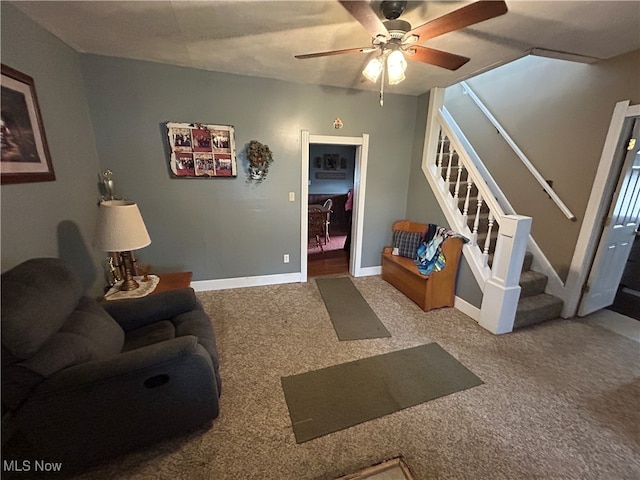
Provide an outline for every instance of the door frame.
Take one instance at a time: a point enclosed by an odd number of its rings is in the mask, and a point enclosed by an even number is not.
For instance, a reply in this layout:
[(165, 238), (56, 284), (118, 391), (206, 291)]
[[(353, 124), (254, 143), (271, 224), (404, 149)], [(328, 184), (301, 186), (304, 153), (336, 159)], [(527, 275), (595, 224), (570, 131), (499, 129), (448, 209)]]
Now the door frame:
[(614, 109), (595, 178), (584, 216), (565, 286), (564, 305), (562, 317), (570, 318), (576, 315), (582, 295), (582, 290), (587, 280), (602, 234), (602, 219), (606, 216), (618, 182), (624, 156), (617, 155), (622, 136), (632, 117), (640, 117), (640, 105), (630, 105), (630, 100), (625, 100), (617, 103)]
[(309, 161), (309, 144), (351, 145), (356, 147), (353, 186), (353, 198), (350, 263), (349, 268), (350, 274), (355, 277), (363, 275), (361, 264), (363, 227), (367, 168), (369, 144), (369, 134), (364, 134), (360, 137), (330, 136), (310, 134), (308, 130), (302, 130), (301, 135), (301, 187), (300, 201), (301, 213), (300, 226), (301, 236), (300, 240), (301, 250), (301, 257), (300, 261), (301, 269), (300, 282), (307, 282), (308, 278), (307, 252), (308, 248), (308, 203)]

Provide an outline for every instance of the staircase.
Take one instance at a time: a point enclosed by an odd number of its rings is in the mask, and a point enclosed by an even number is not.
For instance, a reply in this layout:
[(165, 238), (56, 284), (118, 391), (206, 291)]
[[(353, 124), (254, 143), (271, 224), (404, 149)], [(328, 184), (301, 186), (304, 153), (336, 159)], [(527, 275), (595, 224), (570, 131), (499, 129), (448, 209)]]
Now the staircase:
[[(513, 329), (526, 327), (560, 317), (563, 306), (563, 300), (551, 294), (545, 293), (548, 277), (544, 274), (530, 269), (534, 258), (532, 253), (526, 251), (519, 283), (521, 289)], [(489, 211), (485, 204), (482, 204), (476, 217), (467, 218), (467, 225), (472, 232), (477, 218), (477, 245), (487, 245), (490, 252), (494, 252), (498, 234), (496, 230), (487, 231), (490, 218)], [(466, 205), (478, 205), (478, 188), (474, 185), (469, 188), (469, 198), (458, 198), (458, 210), (463, 211)], [(459, 180), (448, 182), (449, 191), (454, 197), (456, 188), (460, 190), (459, 186), (468, 184), (468, 172), (462, 169)], [(491, 268), (493, 261), (493, 253), (489, 253), (488, 264)], [(441, 177), (446, 178), (446, 172), (442, 169)]]
[(541, 273), (531, 270), (533, 256), (530, 252), (526, 252), (519, 284), (521, 288), (520, 298), (518, 304), (514, 324), (514, 329), (525, 327), (540, 323), (560, 317), (563, 306), (563, 300), (550, 294), (545, 293), (547, 281), (547, 276)]
[[(546, 258), (530, 235), (532, 219), (516, 213), (444, 105), (444, 90), (435, 88), (430, 97), (422, 165), (422, 170), (450, 226), (470, 240), (463, 248), (466, 261), (484, 297), (478, 312), (470, 311), (480, 326), (495, 334), (501, 334), (559, 317), (562, 313), (563, 301), (544, 290), (557, 292), (555, 273)], [(532, 270), (532, 265), (544, 273)]]

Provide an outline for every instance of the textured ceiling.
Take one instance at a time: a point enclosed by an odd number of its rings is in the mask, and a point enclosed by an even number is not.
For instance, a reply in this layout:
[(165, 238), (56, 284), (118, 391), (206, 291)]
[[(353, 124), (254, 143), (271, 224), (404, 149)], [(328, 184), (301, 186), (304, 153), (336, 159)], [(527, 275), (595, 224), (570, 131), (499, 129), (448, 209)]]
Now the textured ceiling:
[[(363, 27), (336, 1), (167, 1), (73, 1), (13, 2), (16, 7), (79, 52), (145, 60), (209, 70), (313, 84), (374, 90), (378, 88), (360, 75), (368, 55), (361, 53), (302, 60), (295, 59), (293, 55), (330, 50), (369, 46), (372, 40)], [(427, 46), (470, 57), (471, 61), (455, 72), (416, 62), (409, 62), (406, 80), (398, 85), (385, 87), (386, 92), (419, 95), (436, 86), (447, 86), (485, 70), (523, 56), (535, 48), (565, 52), (600, 59), (605, 59), (640, 48), (640, 1), (576, 1), (507, 1), (509, 13), (456, 32), (449, 33), (422, 43)], [(414, 27), (465, 5), (470, 2), (410, 2), (402, 18)], [(379, 13), (379, 1), (371, 1), (373, 8)]]

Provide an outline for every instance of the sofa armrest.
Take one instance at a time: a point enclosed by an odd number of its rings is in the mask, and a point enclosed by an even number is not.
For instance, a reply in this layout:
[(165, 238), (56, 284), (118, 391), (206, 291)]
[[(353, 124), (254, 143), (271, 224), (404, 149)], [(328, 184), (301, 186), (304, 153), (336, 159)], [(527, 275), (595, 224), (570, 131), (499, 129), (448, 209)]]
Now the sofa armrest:
[(161, 320), (167, 320), (181, 314), (201, 307), (193, 289), (189, 288), (168, 291), (139, 298), (113, 301), (102, 303), (105, 310), (118, 322), (125, 332), (131, 331)]
[(383, 254), (392, 254), (393, 248), (394, 247), (388, 246), (387, 246), (383, 248)]
[(189, 355), (200, 355), (211, 364), (210, 358), (195, 336), (182, 336), (120, 354), (105, 360), (87, 362), (58, 372), (43, 383), (36, 393), (38, 396), (52, 394), (61, 391), (84, 388), (91, 385), (112, 380), (127, 375), (137, 375), (146, 370), (171, 363)]

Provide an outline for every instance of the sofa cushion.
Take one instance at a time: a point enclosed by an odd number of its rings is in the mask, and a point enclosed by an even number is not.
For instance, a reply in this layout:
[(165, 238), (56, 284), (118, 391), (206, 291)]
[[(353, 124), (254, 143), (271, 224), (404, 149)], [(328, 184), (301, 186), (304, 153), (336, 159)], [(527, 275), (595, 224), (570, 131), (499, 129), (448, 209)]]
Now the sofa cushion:
[(77, 275), (62, 260), (55, 258), (38, 258), (29, 260), (2, 274), (1, 279), (2, 300), (1, 305), (1, 331), (3, 351), (3, 364), (12, 363), (29, 357), (42, 348), (52, 335), (60, 329), (76, 306), (82, 294), (82, 285)]
[(417, 249), (419, 245), (423, 234), (419, 232), (412, 232), (400, 230), (394, 231), (393, 247), (398, 249), (398, 254), (403, 257), (411, 258), (415, 258), (416, 256)]
[(91, 360), (103, 359), (121, 352), (124, 342), (124, 332), (118, 324), (100, 305), (96, 300), (88, 297), (82, 297), (76, 307), (60, 330), (62, 332), (75, 334), (86, 339), (87, 347), (90, 352)]

